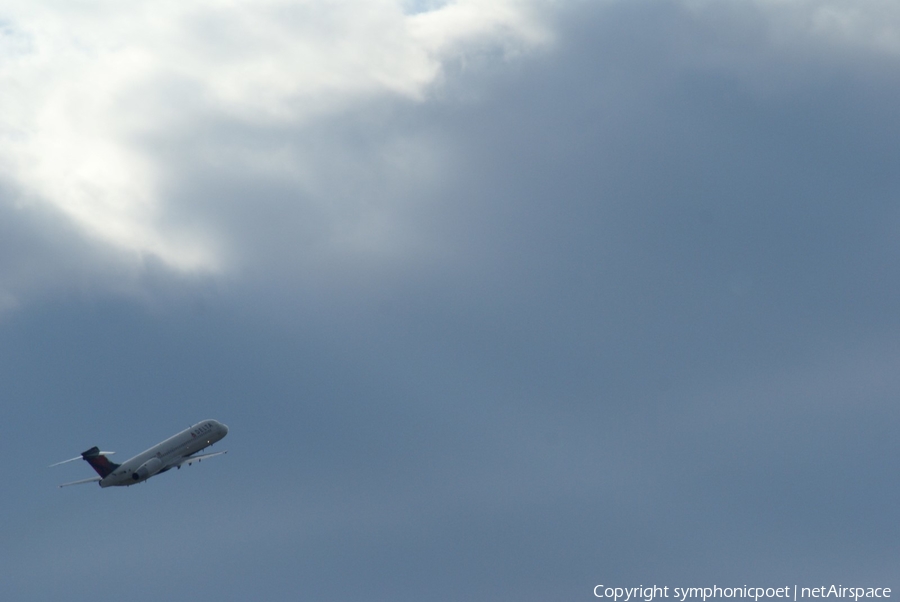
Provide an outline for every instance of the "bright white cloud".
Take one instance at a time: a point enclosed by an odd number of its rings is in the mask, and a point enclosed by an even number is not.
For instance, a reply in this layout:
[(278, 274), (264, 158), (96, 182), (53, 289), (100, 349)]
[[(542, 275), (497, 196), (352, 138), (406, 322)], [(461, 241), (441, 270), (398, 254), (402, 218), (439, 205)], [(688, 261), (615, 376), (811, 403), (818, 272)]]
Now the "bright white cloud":
[(442, 60), (465, 52), (469, 44), (509, 47), (538, 44), (547, 37), (524, 0), (411, 4), (400, 0), (344, 0), (318, 1), (252, 0), (124, 3), (107, 0), (77, 2), (6, 2), (0, 18), (0, 176), (18, 210), (49, 209), (65, 217), (81, 235), (127, 258), (153, 257), (180, 271), (215, 270), (221, 267), (215, 239), (199, 225), (178, 224), (166, 216), (165, 161), (145, 143), (150, 138), (190, 139), (185, 134), (198, 119), (218, 119), (253, 126), (303, 125), (310, 119), (350, 108), (365, 100), (389, 95), (421, 101), (441, 73)]
[[(230, 268), (228, 230), (210, 214), (217, 209), (205, 199), (196, 200), (199, 210), (184, 209), (185, 190), (173, 191), (173, 157), (188, 157), (220, 169), (238, 169), (256, 179), (289, 183), (307, 200), (329, 206), (315, 208), (334, 221), (335, 244), (351, 255), (398, 241), (394, 207), (384, 207), (405, 184), (371, 172), (392, 169), (410, 181), (421, 182), (439, 171), (435, 164), (439, 155), (424, 139), (384, 140), (377, 158), (353, 156), (318, 130), (316, 142), (300, 149), (294, 140), (273, 142), (272, 132), (305, 130), (337, 115), (356, 115), (369, 103), (387, 98), (426, 102), (448, 63), (463, 65), (470, 54), (509, 56), (547, 44), (551, 36), (543, 16), (564, 6), (549, 0), (211, 0), (122, 3), (111, 0), (9, 0), (0, 9), (0, 199), (7, 216), (28, 214), (29, 227), (53, 214), (53, 228), (68, 224), (67, 241), (82, 239), (93, 257), (140, 265), (147, 257), (185, 274)], [(771, 51), (788, 55), (800, 44), (815, 52), (826, 46), (841, 54), (849, 48), (897, 55), (900, 51), (900, 4), (886, 0), (750, 0), (745, 3), (725, 3), (714, 0), (682, 0), (703, 19), (736, 7), (762, 17)], [(735, 57), (719, 50), (701, 59), (719, 69), (742, 70), (766, 82), (772, 77), (755, 55)], [(354, 187), (334, 180), (336, 171), (322, 167), (342, 161), (370, 170)], [(367, 185), (371, 197), (363, 202), (354, 196)], [(251, 144), (243, 145), (246, 132), (261, 132)], [(0, 294), (19, 287), (0, 281)], [(223, 136), (223, 126), (241, 132)], [(385, 184), (380, 192), (372, 192), (371, 184)]]

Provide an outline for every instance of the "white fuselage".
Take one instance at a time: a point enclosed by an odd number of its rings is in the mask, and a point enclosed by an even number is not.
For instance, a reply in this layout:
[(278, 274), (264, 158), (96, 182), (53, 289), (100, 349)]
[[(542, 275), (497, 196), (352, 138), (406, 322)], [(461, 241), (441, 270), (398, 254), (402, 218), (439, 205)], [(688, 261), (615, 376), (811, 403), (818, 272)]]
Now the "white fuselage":
[(228, 433), (228, 427), (215, 420), (204, 420), (131, 458), (119, 466), (99, 482), (101, 487), (126, 486), (142, 482), (154, 475), (181, 465), (185, 459), (220, 440)]

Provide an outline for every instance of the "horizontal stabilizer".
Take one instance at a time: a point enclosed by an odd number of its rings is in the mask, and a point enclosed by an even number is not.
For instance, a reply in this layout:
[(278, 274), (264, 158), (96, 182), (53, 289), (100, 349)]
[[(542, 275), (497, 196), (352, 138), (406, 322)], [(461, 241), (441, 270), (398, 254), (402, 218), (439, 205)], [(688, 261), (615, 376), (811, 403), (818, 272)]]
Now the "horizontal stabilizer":
[[(79, 456), (59, 462), (50, 465), (49, 467), (54, 467), (63, 464), (75, 461), (84, 459), (84, 455), (79, 455)], [(106, 456), (115, 454), (115, 451), (99, 451), (97, 455), (101, 455)]]
[(189, 465), (197, 461), (208, 458), (220, 455), (227, 453), (227, 450), (222, 451), (194, 456), (184, 458), (178, 462), (174, 463), (172, 466), (179, 468), (184, 465)]
[[(82, 484), (93, 482), (99, 482), (102, 478), (98, 476), (92, 478), (65, 483), (58, 486), (60, 488), (73, 485)], [(81, 459), (80, 457), (76, 459)]]

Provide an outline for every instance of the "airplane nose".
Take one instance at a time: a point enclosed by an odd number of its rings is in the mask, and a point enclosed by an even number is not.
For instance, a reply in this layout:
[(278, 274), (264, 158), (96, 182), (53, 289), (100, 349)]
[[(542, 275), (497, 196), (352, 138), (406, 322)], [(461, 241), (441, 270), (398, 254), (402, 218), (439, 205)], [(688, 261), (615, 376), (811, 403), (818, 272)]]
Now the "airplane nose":
[(220, 423), (223, 431), (223, 436), (228, 434), (229, 430), (229, 428), (225, 425)]

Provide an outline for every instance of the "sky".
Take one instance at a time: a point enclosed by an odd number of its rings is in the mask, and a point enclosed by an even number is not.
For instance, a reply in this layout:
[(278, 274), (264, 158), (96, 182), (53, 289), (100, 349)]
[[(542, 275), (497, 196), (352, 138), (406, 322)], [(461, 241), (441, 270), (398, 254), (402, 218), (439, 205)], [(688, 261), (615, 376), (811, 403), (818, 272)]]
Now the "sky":
[[(900, 170), (900, 4), (886, 0), (257, 0), (133, 3), (5, 0), (0, 8), (0, 439), (4, 504), (0, 519), (0, 595), (8, 600), (263, 600), (506, 601), (593, 600), (595, 586), (900, 587), (897, 466), (900, 383)], [(127, 488), (55, 487), (94, 474), (82, 462), (47, 468), (96, 444), (120, 461), (205, 418), (229, 425), (225, 456)]]

